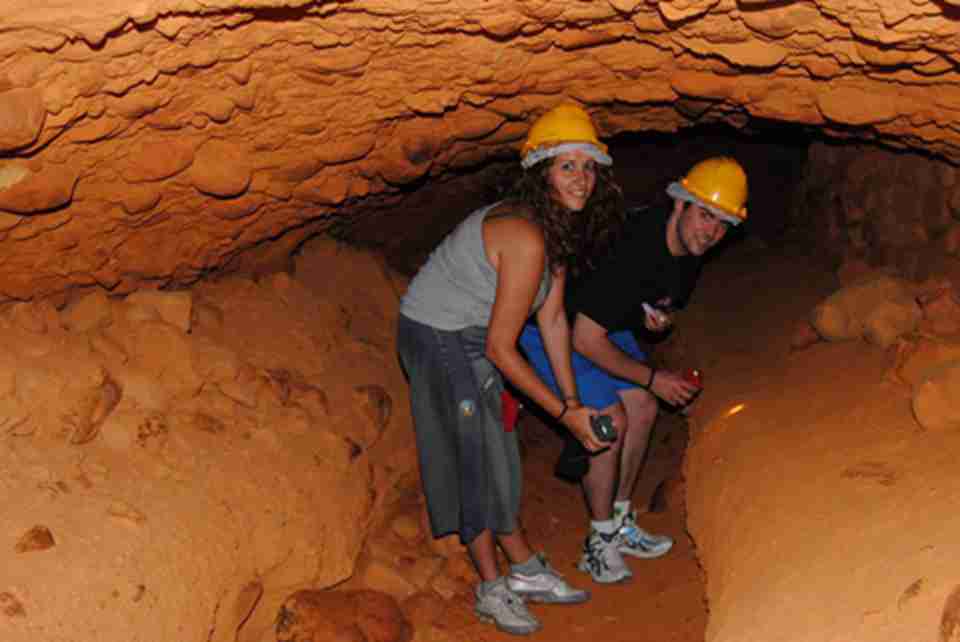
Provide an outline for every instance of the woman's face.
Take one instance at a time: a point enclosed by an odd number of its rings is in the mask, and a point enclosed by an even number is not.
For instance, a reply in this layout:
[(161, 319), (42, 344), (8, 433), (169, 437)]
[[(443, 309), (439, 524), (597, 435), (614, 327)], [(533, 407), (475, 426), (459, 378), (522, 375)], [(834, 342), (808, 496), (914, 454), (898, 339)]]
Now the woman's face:
[(551, 195), (556, 202), (572, 211), (579, 211), (583, 209), (594, 190), (596, 182), (596, 167), (594, 159), (585, 152), (577, 150), (561, 154), (553, 158), (547, 177), (551, 188)]

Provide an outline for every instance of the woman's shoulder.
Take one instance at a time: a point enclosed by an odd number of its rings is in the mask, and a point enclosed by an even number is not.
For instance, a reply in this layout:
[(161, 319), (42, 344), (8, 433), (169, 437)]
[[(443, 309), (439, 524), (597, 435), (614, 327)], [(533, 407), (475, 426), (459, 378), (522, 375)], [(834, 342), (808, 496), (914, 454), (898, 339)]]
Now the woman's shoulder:
[(531, 236), (533, 238), (542, 238), (542, 227), (533, 219), (533, 209), (524, 204), (512, 202), (499, 203), (489, 211), (484, 221), (492, 229), (506, 230), (513, 235)]
[(542, 253), (544, 245), (543, 229), (530, 215), (532, 211), (528, 206), (514, 202), (505, 202), (495, 205), (488, 213), (484, 221), (485, 235), (488, 241), (494, 245), (513, 252), (520, 250), (524, 248)]
[(532, 206), (521, 201), (515, 200), (503, 200), (491, 206), (486, 215), (487, 220), (502, 218), (521, 218), (533, 222), (535, 212)]

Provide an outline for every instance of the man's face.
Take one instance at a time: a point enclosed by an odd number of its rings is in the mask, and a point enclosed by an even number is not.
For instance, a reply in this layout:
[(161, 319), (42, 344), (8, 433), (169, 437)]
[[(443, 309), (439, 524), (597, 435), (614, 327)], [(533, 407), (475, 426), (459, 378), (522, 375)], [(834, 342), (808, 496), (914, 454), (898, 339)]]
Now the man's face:
[(680, 216), (678, 228), (680, 241), (687, 254), (702, 256), (722, 239), (730, 226), (730, 224), (719, 218), (701, 206), (695, 203), (687, 203)]

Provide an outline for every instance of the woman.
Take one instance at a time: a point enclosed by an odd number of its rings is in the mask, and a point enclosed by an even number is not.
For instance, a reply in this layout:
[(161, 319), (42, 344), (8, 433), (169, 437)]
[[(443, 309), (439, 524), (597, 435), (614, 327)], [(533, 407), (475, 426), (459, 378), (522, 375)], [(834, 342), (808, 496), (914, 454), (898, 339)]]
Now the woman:
[[(502, 376), (567, 427), (590, 452), (605, 447), (593, 434), (589, 423), (596, 410), (580, 406), (570, 365), (570, 332), (563, 305), (565, 277), (584, 268), (590, 256), (605, 249), (622, 211), (620, 190), (612, 180), (611, 161), (587, 114), (577, 105), (563, 104), (544, 114), (532, 127), (522, 150), (523, 174), (508, 199), (477, 210), (445, 238), (413, 280), (402, 301), (398, 329), (398, 349), (409, 378), (423, 486), (434, 537), (457, 532), (469, 550), (482, 582), (477, 588), (476, 614), (505, 631), (522, 635), (540, 629), (540, 622), (527, 610), (520, 596), (537, 602), (574, 603), (588, 600), (588, 593), (573, 589), (531, 549), (518, 525), (522, 472), (516, 435), (502, 423)], [(540, 379), (517, 350), (518, 334), (533, 312), (564, 397), (558, 397)], [(496, 550), (498, 543), (512, 565), (509, 577), (500, 576)]]

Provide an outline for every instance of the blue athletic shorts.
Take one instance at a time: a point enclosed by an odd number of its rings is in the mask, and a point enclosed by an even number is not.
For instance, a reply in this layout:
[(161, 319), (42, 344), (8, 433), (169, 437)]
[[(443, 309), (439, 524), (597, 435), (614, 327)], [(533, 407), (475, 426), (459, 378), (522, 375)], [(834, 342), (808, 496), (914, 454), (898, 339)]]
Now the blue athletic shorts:
[[(580, 399), (583, 404), (598, 409), (603, 409), (619, 402), (618, 391), (639, 388), (636, 383), (613, 376), (576, 351), (573, 351), (571, 361)], [(560, 393), (538, 329), (534, 324), (526, 324), (520, 336), (519, 343), (533, 367), (542, 380), (560, 397)], [(630, 331), (619, 331), (608, 335), (609, 339), (629, 356), (640, 361), (646, 361), (647, 355), (641, 351), (636, 340)]]

